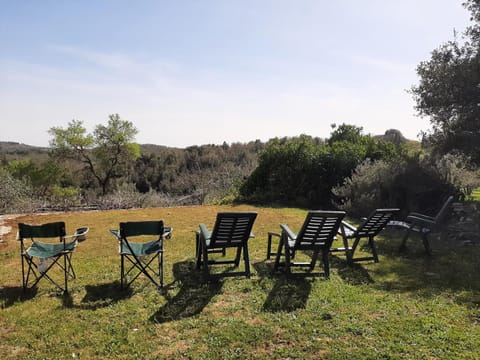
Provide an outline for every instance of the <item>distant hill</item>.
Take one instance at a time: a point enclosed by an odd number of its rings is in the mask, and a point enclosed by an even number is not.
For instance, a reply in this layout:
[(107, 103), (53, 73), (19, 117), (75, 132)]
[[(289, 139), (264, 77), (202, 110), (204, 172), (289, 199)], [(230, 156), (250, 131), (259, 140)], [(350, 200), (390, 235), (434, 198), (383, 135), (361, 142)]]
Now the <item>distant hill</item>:
[(6, 162), (28, 158), (34, 161), (43, 161), (48, 159), (48, 154), (49, 148), (43, 147), (33, 146), (21, 143), (0, 141), (0, 159), (2, 162)]
[(30, 152), (47, 152), (49, 148), (43, 147), (38, 147), (16, 142), (10, 142), (0, 141), (0, 153), (7, 154), (19, 153)]
[(404, 144), (408, 142), (409, 140), (403, 136), (403, 134), (398, 130), (394, 129), (390, 129), (386, 131), (384, 135), (378, 135), (374, 136), (375, 138), (386, 141), (391, 142), (397, 145)]
[[(16, 142), (4, 141), (0, 141), (0, 157), (4, 160), (8, 161), (25, 158), (26, 157), (31, 158), (36, 160), (45, 159), (48, 157), (49, 148), (34, 146)], [(389, 129), (382, 135), (374, 135), (375, 138), (391, 142), (395, 144), (417, 143), (417, 141), (406, 139), (399, 130), (393, 129)], [(164, 145), (146, 144), (140, 144), (142, 154), (150, 154), (157, 155), (169, 150), (176, 152), (182, 152), (183, 149), (165, 146)]]

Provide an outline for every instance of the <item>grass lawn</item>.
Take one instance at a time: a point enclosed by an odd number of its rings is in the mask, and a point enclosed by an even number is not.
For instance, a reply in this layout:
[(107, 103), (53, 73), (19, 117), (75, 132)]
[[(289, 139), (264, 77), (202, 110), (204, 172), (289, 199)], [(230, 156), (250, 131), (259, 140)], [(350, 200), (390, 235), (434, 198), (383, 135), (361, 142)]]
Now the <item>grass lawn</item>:
[[(298, 230), (307, 212), (302, 209), (206, 206), (36, 215), (26, 215), (6, 222), (14, 228), (0, 245), (0, 352), (2, 359), (149, 359), (178, 358), (211, 359), (296, 358), (300, 359), (411, 358), (439, 359), (462, 358), (469, 359), (480, 358), (480, 251), (478, 245), (464, 246), (435, 238), (431, 242), (434, 254), (429, 258), (424, 256), (421, 241), (414, 235), (405, 254), (396, 252), (403, 232), (390, 230), (381, 234), (377, 242), (381, 263), (369, 262), (349, 267), (341, 255), (332, 256), (331, 278), (327, 281), (323, 277), (290, 279), (272, 273), (272, 261), (265, 260), (267, 231), (278, 231), (280, 223), (287, 223), (293, 230)], [(39, 223), (65, 220), (68, 233), (84, 224), (90, 227), (87, 241), (81, 243), (73, 255), (77, 279), (70, 282), (70, 296), (59, 296), (50, 282), (42, 281), (36, 290), (22, 293), (19, 245), (15, 239), (17, 222)], [(203, 221), (211, 230), (217, 211), (256, 210), (259, 214), (254, 227), (255, 238), (250, 240), (249, 245), (253, 274), (251, 278), (240, 277), (208, 282), (194, 268), (194, 232)], [(165, 288), (159, 292), (150, 282), (139, 278), (127, 292), (119, 289), (119, 259), (117, 242), (106, 230), (118, 227), (118, 222), (162, 218), (167, 225), (174, 227), (173, 237), (165, 243)]]

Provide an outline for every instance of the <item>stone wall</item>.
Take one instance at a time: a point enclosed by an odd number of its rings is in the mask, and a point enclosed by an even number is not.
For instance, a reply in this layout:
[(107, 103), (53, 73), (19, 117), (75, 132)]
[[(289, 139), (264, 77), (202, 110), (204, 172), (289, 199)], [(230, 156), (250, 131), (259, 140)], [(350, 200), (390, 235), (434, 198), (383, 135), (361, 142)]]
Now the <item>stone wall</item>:
[(452, 207), (451, 216), (447, 219), (446, 226), (446, 234), (448, 238), (465, 244), (472, 243), (480, 244), (480, 202), (472, 201), (470, 202), (459, 202), (453, 203)]

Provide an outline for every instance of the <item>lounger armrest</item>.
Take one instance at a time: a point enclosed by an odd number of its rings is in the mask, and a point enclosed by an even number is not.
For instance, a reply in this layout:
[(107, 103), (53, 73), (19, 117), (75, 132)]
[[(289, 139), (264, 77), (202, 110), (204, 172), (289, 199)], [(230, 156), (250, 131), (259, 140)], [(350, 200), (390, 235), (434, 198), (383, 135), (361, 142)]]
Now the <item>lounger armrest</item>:
[(353, 232), (357, 230), (357, 228), (350, 224), (345, 221), (342, 220), (340, 227), (344, 227)]
[(285, 232), (290, 239), (295, 240), (296, 240), (297, 236), (286, 224), (281, 224), (280, 226), (283, 232)]
[(413, 216), (409, 215), (408, 217), (407, 215), (406, 221), (411, 223), (416, 226), (424, 227), (429, 228), (435, 227), (437, 225), (436, 222), (431, 220), (420, 217)]
[(210, 239), (211, 235), (211, 232), (207, 229), (206, 225), (202, 223), (202, 224), (199, 225), (200, 231), (200, 235), (206, 240)]
[(431, 221), (435, 221), (435, 218), (430, 216), (414, 212), (412, 212), (407, 216), (413, 216), (413, 217), (425, 219)]
[(345, 238), (345, 237), (349, 237), (353, 235), (357, 230), (358, 229), (353, 226), (345, 221), (342, 221), (337, 231), (337, 234), (340, 235)]

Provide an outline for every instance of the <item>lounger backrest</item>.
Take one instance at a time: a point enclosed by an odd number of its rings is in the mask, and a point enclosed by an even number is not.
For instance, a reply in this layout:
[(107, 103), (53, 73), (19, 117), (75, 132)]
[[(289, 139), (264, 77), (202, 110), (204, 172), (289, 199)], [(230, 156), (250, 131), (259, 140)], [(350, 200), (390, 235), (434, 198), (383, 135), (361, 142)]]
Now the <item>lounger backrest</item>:
[(345, 215), (345, 211), (310, 211), (307, 216), (301, 229), (297, 236), (295, 247), (300, 248), (305, 248), (325, 245), (330, 246)]
[(445, 217), (447, 215), (448, 209), (451, 203), (453, 202), (454, 198), (453, 196), (449, 196), (438, 213), (435, 217), (435, 222), (438, 226), (440, 223)]
[(371, 213), (369, 217), (358, 227), (354, 235), (361, 237), (373, 237), (375, 236), (384, 229), (386, 225), (393, 217), (399, 210), (397, 207), (392, 209), (377, 209)]
[(237, 246), (247, 241), (250, 236), (254, 222), (257, 216), (257, 212), (222, 212), (217, 214), (216, 222), (211, 237), (211, 246)]

